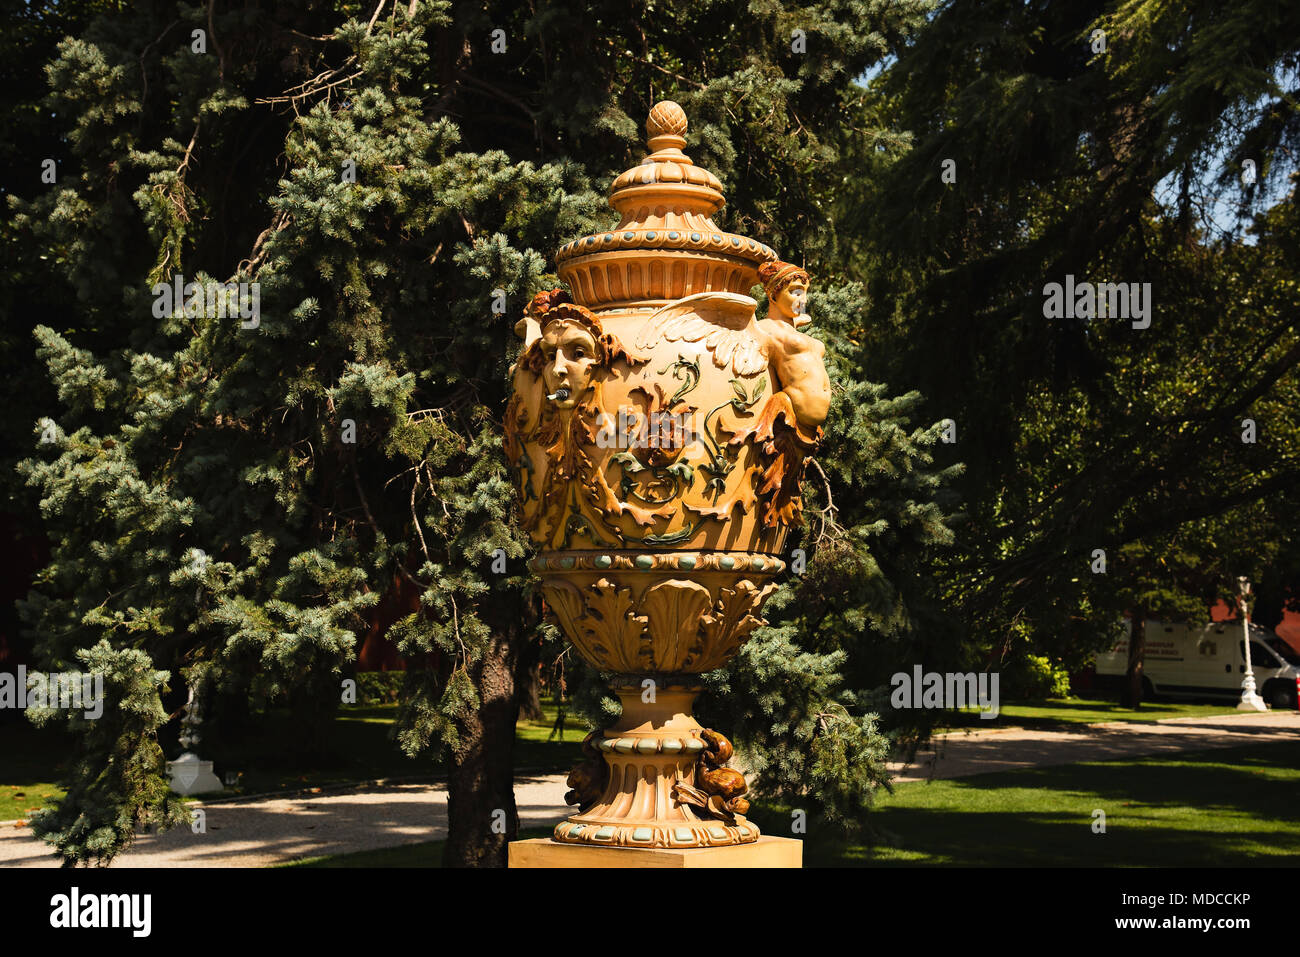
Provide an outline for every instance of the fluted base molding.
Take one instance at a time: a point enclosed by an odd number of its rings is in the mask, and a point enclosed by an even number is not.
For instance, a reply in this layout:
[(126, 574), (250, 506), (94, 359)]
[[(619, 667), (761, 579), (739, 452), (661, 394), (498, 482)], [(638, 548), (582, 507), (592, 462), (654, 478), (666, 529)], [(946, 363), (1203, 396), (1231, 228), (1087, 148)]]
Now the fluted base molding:
[(587, 809), (575, 814), (556, 826), (553, 839), (559, 843), (628, 848), (661, 848), (680, 849), (729, 846), (757, 842), (761, 836), (757, 826), (738, 813), (732, 822), (708, 815), (704, 810), (679, 802), (673, 794), (673, 786), (680, 782), (697, 789), (704, 786), (696, 781), (697, 759), (707, 746), (698, 734), (705, 729), (689, 714), (699, 688), (659, 689), (653, 702), (643, 702), (639, 688), (616, 689), (623, 704), (623, 718), (594, 742), (609, 770), (602, 796)]

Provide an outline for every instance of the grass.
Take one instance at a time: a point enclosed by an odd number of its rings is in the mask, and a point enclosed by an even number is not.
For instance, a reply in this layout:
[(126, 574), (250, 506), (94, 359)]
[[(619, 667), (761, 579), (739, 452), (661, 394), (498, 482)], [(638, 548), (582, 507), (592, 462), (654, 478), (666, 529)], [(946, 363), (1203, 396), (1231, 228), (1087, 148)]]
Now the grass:
[(38, 729), (23, 718), (0, 723), (0, 755), (4, 755), (3, 775), (0, 779), (0, 820), (25, 819), (47, 800), (61, 797), (65, 791), (50, 780), (64, 772), (72, 753), (72, 739), (60, 727), (54, 726)]
[(974, 708), (952, 714), (946, 722), (948, 727), (1047, 727), (1063, 724), (1087, 724), (1114, 721), (1151, 722), (1171, 718), (1200, 717), (1235, 714), (1235, 703), (1207, 704), (1162, 701), (1145, 703), (1140, 709), (1123, 708), (1114, 701), (1071, 697), (1060, 699), (1046, 699), (1003, 704), (998, 716), (991, 720), (981, 718)]
[[(444, 766), (427, 758), (409, 759), (390, 734), (399, 707), (395, 704), (341, 706), (316, 753), (304, 753), (299, 746), (300, 732), (289, 712), (275, 712), (259, 723), (256, 733), (238, 741), (204, 751), (223, 780), (232, 771), (240, 775), (236, 786), (226, 788), (229, 794), (238, 795), (317, 787), (384, 778), (436, 778), (445, 774)], [(543, 701), (544, 720), (517, 722), (514, 760), (517, 769), (545, 772), (568, 771), (581, 759), (580, 742), (587, 732), (571, 715), (566, 721), (564, 735), (549, 739), (556, 716), (555, 703)]]
[[(1072, 764), (899, 785), (894, 795), (882, 795), (870, 819), (881, 840), (873, 847), (862, 841), (846, 843), (825, 829), (811, 827), (804, 847), (808, 866), (907, 865), (982, 866), (1293, 866), (1300, 852), (1300, 816), (1295, 814), (1295, 795), (1300, 792), (1300, 741), (1198, 752)], [(789, 812), (782, 817), (767, 816), (771, 834), (789, 828)], [(1092, 831), (1098, 808), (1105, 813), (1105, 834)]]
[(516, 766), (521, 769), (543, 769), (568, 771), (582, 759), (580, 744), (590, 731), (581, 720), (571, 713), (566, 715), (562, 736), (550, 737), (556, 722), (558, 708), (554, 702), (544, 698), (541, 705), (545, 716), (541, 721), (518, 721), (516, 728), (516, 746), (515, 756)]
[[(898, 786), (894, 795), (881, 795), (870, 819), (880, 838), (874, 844), (844, 839), (832, 828), (809, 821), (809, 835), (803, 839), (806, 867), (1002, 866), (1007, 867), (1292, 866), (1300, 853), (1300, 820), (1294, 812), (1295, 795), (1300, 792), (1300, 746), (1297, 742), (1012, 771)], [(383, 850), (308, 859), (284, 866), (337, 867), (440, 867), (443, 842), (427, 842)], [(754, 820), (770, 835), (788, 834), (791, 818), (789, 808), (770, 807), (754, 812)], [(1106, 833), (1093, 833), (1096, 809), (1105, 811)], [(521, 831), (521, 838), (548, 836), (549, 828)]]
[[(384, 778), (438, 778), (445, 773), (443, 766), (427, 758), (409, 759), (389, 736), (398, 709), (396, 704), (341, 706), (313, 754), (303, 750), (300, 729), (288, 711), (270, 712), (242, 736), (201, 742), (198, 750), (203, 758), (214, 761), (214, 770), (223, 781), (229, 773), (238, 775), (237, 784), (226, 789), (227, 796), (314, 788)], [(72, 739), (57, 726), (39, 730), (23, 719), (0, 724), (0, 753), (6, 757), (0, 771), (0, 820), (24, 819), (47, 799), (62, 796), (63, 791), (56, 783), (72, 752)], [(558, 712), (554, 703), (543, 700), (544, 720), (517, 723), (514, 759), (517, 769), (544, 772), (568, 771), (581, 760), (580, 743), (588, 730), (572, 716), (567, 717), (563, 735), (549, 738)]]
[[(894, 795), (881, 794), (870, 819), (877, 841), (845, 841), (830, 828), (810, 822), (804, 850), (807, 866), (1146, 866), (1251, 866), (1293, 863), (1300, 854), (1300, 815), (1294, 814), (1294, 795), (1300, 792), (1300, 743), (1284, 743), (1012, 771), (897, 786)], [(408, 760), (388, 737), (396, 706), (355, 706), (341, 709), (326, 739), (334, 757), (313, 763), (296, 753), (289, 716), (272, 716), (242, 751), (244, 793), (382, 777), (437, 775), (436, 764)], [(0, 723), (0, 754), (6, 755), (0, 787), (0, 820), (26, 817), (45, 800), (63, 793), (50, 779), (63, 770), (71, 753), (72, 739), (56, 727), (37, 729), (23, 721)], [(1229, 706), (1160, 703), (1133, 714), (1107, 702), (1068, 699), (1008, 705), (996, 722), (984, 722), (972, 715), (975, 726), (1024, 725), (1235, 714)], [(515, 758), (519, 768), (564, 771), (577, 761), (584, 728), (570, 724), (563, 741), (547, 740), (556, 715), (554, 705), (544, 702), (545, 720), (519, 723)], [(433, 866), (442, 859), (440, 841), (300, 862), (300, 867)], [(759, 805), (754, 817), (768, 834), (789, 833), (790, 810)], [(1093, 834), (1094, 809), (1106, 812), (1106, 834)], [(546, 836), (550, 830), (537, 828), (522, 836)]]
[[(217, 735), (200, 745), (200, 754), (213, 761), (219, 778), (237, 774), (237, 783), (225, 791), (230, 796), (314, 788), (377, 779), (436, 778), (445, 774), (443, 767), (427, 758), (409, 759), (389, 736), (398, 708), (395, 704), (341, 706), (314, 751), (304, 750), (300, 726), (288, 711), (270, 712), (241, 736), (223, 740)], [(62, 796), (56, 781), (71, 752), (71, 740), (57, 728), (39, 730), (20, 720), (0, 725), (0, 752), (8, 756), (0, 779), (0, 820), (23, 818), (49, 798)], [(1017, 726), (1037, 727), (1116, 720), (1153, 721), (1169, 717), (1207, 716), (1234, 713), (1232, 705), (1159, 703), (1133, 711), (1108, 701), (1071, 698), (1007, 704), (996, 720), (984, 721), (974, 711), (949, 713), (947, 726), (981, 728)], [(555, 703), (543, 700), (544, 719), (517, 723), (514, 758), (517, 769), (544, 772), (568, 771), (581, 759), (579, 745), (587, 729), (570, 715), (562, 737), (550, 738), (557, 711)]]

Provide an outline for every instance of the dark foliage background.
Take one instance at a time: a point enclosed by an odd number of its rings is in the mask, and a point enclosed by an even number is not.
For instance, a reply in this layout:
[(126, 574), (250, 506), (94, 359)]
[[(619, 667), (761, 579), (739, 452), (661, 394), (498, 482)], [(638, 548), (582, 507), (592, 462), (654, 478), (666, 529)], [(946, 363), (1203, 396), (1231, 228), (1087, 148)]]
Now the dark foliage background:
[[(734, 733), (759, 794), (792, 800), (842, 827), (861, 827), (892, 741), (917, 741), (933, 716), (888, 711), (881, 691), (895, 670), (994, 668), (1029, 677), (1075, 668), (1110, 640), (1123, 611), (1198, 617), (1242, 573), (1258, 581), (1260, 619), (1276, 621), (1297, 583), (1297, 377), (1297, 11), (1267, 3), (866, 2), (348, 3), (6, 3), (0, 41), (0, 184), (9, 207), (2, 228), (4, 492), (14, 534), (42, 566), (4, 638), (44, 668), (101, 670), (111, 691), (105, 719), (85, 726), (68, 796), (32, 823), (71, 863), (111, 859), (142, 825), (182, 818), (161, 774), (187, 684), (228, 708), (291, 702), (309, 742), (331, 713), (382, 599), (404, 594), (413, 606), (387, 628), (408, 663), (398, 741), (412, 755), (442, 754), (450, 768), (451, 862), (500, 865), (517, 824), (511, 787), (513, 727), (530, 670), (562, 653), (528, 578), (499, 439), (516, 316), (535, 291), (556, 284), (548, 256), (561, 242), (608, 224), (607, 183), (642, 156), (641, 122), (653, 101), (675, 98), (691, 117), (688, 152), (724, 181), (727, 228), (764, 240), (814, 274), (811, 312), (827, 345), (835, 395), (825, 443), (809, 470), (802, 547), (810, 564), (769, 602), (769, 620), (727, 672), (712, 675), (703, 715)], [(1045, 319), (1042, 286), (1066, 276), (1153, 284), (1151, 328), (1114, 321)], [(153, 285), (179, 276), (200, 282), (257, 281), (260, 322), (154, 311)], [(601, 710), (601, 682), (566, 664), (590, 715)], [(508, 810), (508, 833), (490, 829), (492, 810)], [(490, 572), (495, 549), (509, 556), (507, 575)], [(1241, 442), (1243, 418), (1257, 423), (1258, 441)], [(1107, 551), (1107, 573), (1091, 573), (1095, 549)]]

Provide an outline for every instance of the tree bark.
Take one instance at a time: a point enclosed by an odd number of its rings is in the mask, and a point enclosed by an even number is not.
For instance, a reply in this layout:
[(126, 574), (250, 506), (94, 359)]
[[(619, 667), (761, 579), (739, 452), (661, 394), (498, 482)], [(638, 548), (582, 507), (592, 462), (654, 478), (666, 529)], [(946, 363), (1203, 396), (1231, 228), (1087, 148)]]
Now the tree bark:
[(443, 863), (447, 867), (506, 867), (508, 843), (518, 836), (518, 817), (513, 790), (513, 750), (518, 709), (516, 674), (519, 654), (516, 628), (495, 630), (492, 644), (471, 669), (471, 678), (480, 695), (481, 707), (462, 724), (460, 743), (452, 752), (448, 784), (448, 834)]
[(532, 721), (542, 721), (545, 716), (541, 704), (541, 664), (540, 660), (541, 640), (530, 641), (521, 656), (519, 673), (520, 677), (519, 699), (520, 705), (520, 718)]
[(1142, 702), (1146, 609), (1138, 609), (1133, 612), (1132, 625), (1129, 642), (1127, 668), (1124, 687), (1120, 702), (1121, 706), (1139, 710)]

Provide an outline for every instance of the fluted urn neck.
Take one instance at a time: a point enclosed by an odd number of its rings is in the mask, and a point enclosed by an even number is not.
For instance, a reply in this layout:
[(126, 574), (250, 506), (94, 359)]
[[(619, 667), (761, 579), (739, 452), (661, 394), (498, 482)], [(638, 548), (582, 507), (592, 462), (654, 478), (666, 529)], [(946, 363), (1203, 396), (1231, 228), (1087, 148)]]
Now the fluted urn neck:
[(777, 259), (776, 253), (763, 243), (719, 229), (712, 218), (726, 203), (721, 183), (713, 173), (698, 166), (683, 151), (688, 123), (684, 110), (674, 101), (661, 101), (653, 106), (646, 121), (648, 154), (639, 165), (622, 173), (612, 182), (610, 202), (621, 217), (617, 227), (566, 243), (555, 255), (560, 276), (571, 288), (575, 301), (595, 311), (645, 311), (694, 293), (723, 291), (745, 294), (758, 282), (757, 269), (762, 263)]

